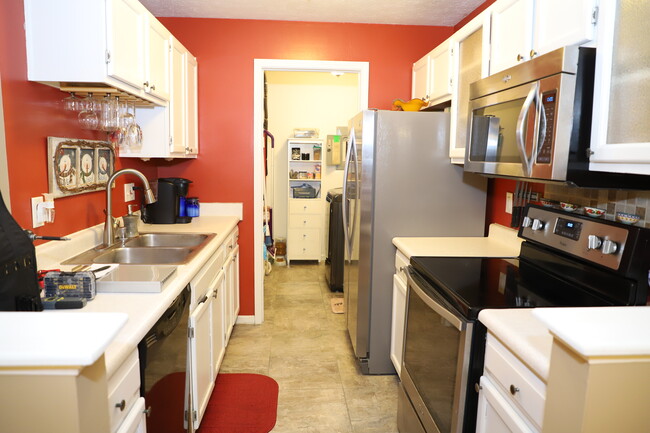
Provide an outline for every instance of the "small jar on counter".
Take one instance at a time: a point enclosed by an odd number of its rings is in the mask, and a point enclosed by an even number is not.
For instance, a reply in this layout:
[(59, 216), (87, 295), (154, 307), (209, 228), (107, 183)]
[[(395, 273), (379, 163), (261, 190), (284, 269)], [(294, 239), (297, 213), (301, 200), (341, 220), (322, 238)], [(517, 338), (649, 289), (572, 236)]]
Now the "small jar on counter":
[(200, 213), (200, 209), (199, 200), (197, 197), (188, 197), (186, 200), (186, 213), (188, 217), (199, 217)]

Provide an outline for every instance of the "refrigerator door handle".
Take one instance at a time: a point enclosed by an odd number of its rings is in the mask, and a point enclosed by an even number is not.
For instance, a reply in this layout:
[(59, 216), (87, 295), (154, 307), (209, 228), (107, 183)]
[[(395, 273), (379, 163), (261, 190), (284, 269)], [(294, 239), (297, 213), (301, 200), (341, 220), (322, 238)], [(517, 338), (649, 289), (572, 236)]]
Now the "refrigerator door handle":
[(355, 144), (354, 133), (355, 135), (354, 127), (350, 132), (347, 150), (346, 159), (344, 170), (342, 204), (342, 208), (343, 226), (345, 242), (345, 247), (349, 257), (351, 258), (351, 253), (350, 234), (348, 230), (348, 193), (347, 195), (348, 183), (349, 168), (351, 161), (352, 148)]

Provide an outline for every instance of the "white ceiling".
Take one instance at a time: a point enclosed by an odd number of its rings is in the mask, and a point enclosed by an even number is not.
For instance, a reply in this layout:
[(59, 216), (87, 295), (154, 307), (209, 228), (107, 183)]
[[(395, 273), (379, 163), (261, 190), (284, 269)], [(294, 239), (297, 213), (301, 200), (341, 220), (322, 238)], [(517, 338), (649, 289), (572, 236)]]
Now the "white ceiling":
[(156, 17), (186, 17), (298, 21), (329, 22), (445, 26), (454, 26), (486, 0), (140, 0)]

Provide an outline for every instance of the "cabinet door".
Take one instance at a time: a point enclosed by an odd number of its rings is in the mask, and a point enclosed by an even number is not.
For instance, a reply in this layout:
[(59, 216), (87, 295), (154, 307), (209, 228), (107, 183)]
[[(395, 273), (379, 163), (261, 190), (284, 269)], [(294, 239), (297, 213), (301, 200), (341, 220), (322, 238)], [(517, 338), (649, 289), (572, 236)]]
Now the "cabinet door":
[(152, 16), (147, 18), (147, 60), (146, 65), (147, 69), (146, 74), (145, 91), (164, 100), (168, 100), (170, 92), (170, 42), (171, 34), (161, 23)]
[(107, 34), (107, 74), (139, 89), (143, 89), (145, 78), (145, 55), (144, 51), (145, 43), (144, 34), (146, 10), (137, 0), (107, 0), (106, 4), (107, 12), (107, 24), (106, 28)]
[(233, 318), (233, 325), (235, 324), (240, 310), (239, 280), (240, 276), (239, 269), (239, 246), (236, 246), (234, 250), (234, 255), (232, 260), (233, 264), (233, 269), (232, 276), (233, 280), (232, 284), (233, 298), (232, 304)]
[(213, 363), (214, 367), (213, 376), (215, 380), (225, 353), (226, 344), (225, 327), (225, 293), (226, 289), (225, 278), (225, 273), (222, 269), (215, 280), (212, 305), (212, 335), (213, 357)]
[(486, 10), (468, 23), (450, 38), (452, 54), (452, 93), (451, 114), (450, 153), (451, 163), (464, 164), (465, 151), (469, 126), (469, 84), (489, 75), (489, 50), (490, 22), (488, 10)]
[(122, 423), (116, 433), (146, 433), (145, 401), (144, 397), (140, 397)]
[(189, 318), (190, 335), (188, 347), (189, 347), (188, 371), (190, 375), (192, 409), (191, 409), (194, 420), (194, 427), (198, 429), (214, 386), (212, 351), (212, 302), (213, 298), (210, 296), (205, 296), (192, 313)]
[(413, 64), (412, 75), (412, 91), (411, 98), (419, 98), (427, 101), (429, 97), (428, 93), (429, 85), (429, 56), (428, 54)]
[(535, 4), (535, 25), (533, 43), (534, 55), (540, 55), (565, 46), (583, 44), (594, 39), (596, 28), (596, 0), (538, 0)]
[(185, 98), (186, 122), (186, 152), (191, 155), (198, 155), (199, 150), (198, 137), (198, 64), (195, 57), (188, 53), (186, 57), (186, 94)]
[(498, 0), (491, 9), (490, 69), (491, 74), (498, 72), (530, 59), (533, 46), (533, 34), (534, 0)]
[(397, 373), (401, 378), (401, 370), (403, 351), (403, 344), (404, 330), (406, 311), (406, 294), (407, 288), (403, 281), (395, 274), (393, 277), (393, 293), (392, 312), (391, 341), (390, 356)]
[(648, 121), (650, 114), (650, 100), (647, 96), (650, 92), (650, 45), (644, 39), (647, 24), (650, 19), (650, 9), (645, 4), (630, 0), (600, 2), (598, 30), (598, 54), (596, 60), (591, 147), (590, 170), (626, 173), (650, 174), (650, 129)]
[(481, 388), (479, 396), (477, 415), (477, 424), (476, 433), (536, 433), (536, 430), (530, 427), (518, 413), (500, 393), (497, 388), (488, 377), (482, 376), (480, 380)]
[(173, 153), (185, 153), (186, 119), (186, 111), (184, 106), (184, 102), (186, 93), (186, 60), (187, 52), (183, 46), (174, 39), (172, 39), (171, 69), (172, 81), (169, 106), (170, 114), (170, 151)]
[(429, 55), (430, 62), (429, 71), (429, 79), (428, 81), (430, 86), (428, 92), (430, 105), (434, 105), (449, 100), (451, 96), (451, 81), (450, 40), (448, 39), (433, 50)]

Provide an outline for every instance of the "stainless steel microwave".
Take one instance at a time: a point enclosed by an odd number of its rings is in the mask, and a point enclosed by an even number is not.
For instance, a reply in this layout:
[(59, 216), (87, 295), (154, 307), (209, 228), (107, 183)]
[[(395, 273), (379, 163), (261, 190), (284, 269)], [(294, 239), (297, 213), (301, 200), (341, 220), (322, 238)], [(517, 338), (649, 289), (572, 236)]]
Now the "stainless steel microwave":
[(553, 51), (478, 81), (470, 85), (468, 140), (465, 156), (465, 171), (485, 174), (489, 176), (521, 178), (539, 182), (562, 182), (585, 187), (616, 188), (638, 188), (641, 176), (589, 171), (589, 144), (591, 129), (596, 49), (571, 46)]

